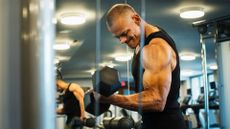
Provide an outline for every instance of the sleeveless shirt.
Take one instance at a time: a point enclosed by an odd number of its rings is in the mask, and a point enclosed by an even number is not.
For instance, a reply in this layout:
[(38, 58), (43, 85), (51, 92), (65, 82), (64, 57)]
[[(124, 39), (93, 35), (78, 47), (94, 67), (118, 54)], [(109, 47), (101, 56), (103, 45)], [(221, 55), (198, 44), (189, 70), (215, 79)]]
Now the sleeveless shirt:
[(63, 96), (63, 104), (64, 112), (67, 116), (67, 120), (66, 123), (69, 123), (73, 117), (78, 116), (80, 116), (80, 106), (79, 101), (78, 101), (73, 93), (74, 92), (69, 91), (69, 86), (70, 88), (71, 83), (70, 83), (64, 95)]
[[(149, 44), (150, 41), (155, 38), (160, 38), (165, 40), (170, 46), (174, 51), (176, 54), (176, 59), (177, 63), (175, 68), (172, 72), (171, 75), (172, 79), (170, 89), (164, 110), (161, 112), (143, 112), (142, 115), (143, 125), (143, 129), (184, 129), (186, 128), (184, 120), (181, 112), (179, 108), (179, 104), (177, 100), (179, 96), (180, 80), (180, 67), (179, 58), (175, 43), (174, 42), (172, 38), (162, 29), (158, 27), (160, 31), (152, 33), (145, 39), (144, 46)], [(144, 70), (142, 66), (140, 64), (140, 56), (141, 48), (140, 50), (136, 55), (134, 51), (134, 54), (132, 62), (132, 74), (134, 79), (135, 87), (135, 92), (139, 92), (143, 91), (142, 76), (143, 77)]]

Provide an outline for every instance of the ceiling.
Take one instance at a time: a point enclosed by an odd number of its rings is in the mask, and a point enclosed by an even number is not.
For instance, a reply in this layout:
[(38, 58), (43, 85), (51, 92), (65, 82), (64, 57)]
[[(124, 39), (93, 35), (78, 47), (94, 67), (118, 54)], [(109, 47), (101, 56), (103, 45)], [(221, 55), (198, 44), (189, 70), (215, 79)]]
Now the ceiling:
[[(91, 78), (91, 72), (94, 71), (98, 63), (100, 66), (113, 64), (116, 69), (120, 72), (121, 78), (127, 79), (127, 75), (130, 76), (128, 68), (130, 68), (127, 62), (121, 62), (115, 61), (113, 57), (117, 55), (126, 53), (130, 54), (134, 51), (120, 44), (118, 40), (113, 37), (106, 27), (104, 14), (113, 4), (126, 2), (133, 6), (140, 15), (145, 16), (144, 20), (149, 23), (158, 25), (165, 29), (172, 37), (175, 40), (179, 53), (184, 52), (190, 52), (196, 54), (197, 58), (193, 61), (181, 61), (181, 70), (192, 70), (193, 72), (192, 76), (200, 74), (202, 70), (200, 53), (201, 47), (198, 30), (192, 27), (193, 22), (205, 19), (212, 19), (230, 14), (230, 1), (226, 0), (166, 0), (162, 1), (158, 0), (118, 0), (56, 0), (56, 12), (55, 14), (57, 19), (56, 28), (56, 32), (57, 40), (68, 40), (71, 44), (71, 48), (65, 51), (56, 51), (56, 59), (60, 60), (62, 76), (67, 79)], [(81, 25), (70, 26), (62, 25), (58, 20), (59, 16), (65, 12), (82, 12), (86, 14), (86, 22)], [(182, 19), (179, 16), (180, 9), (186, 7), (190, 7), (195, 6), (203, 7), (206, 13), (204, 17), (202, 18), (190, 20)], [(207, 42), (206, 48), (207, 52), (207, 62), (208, 66), (211, 64), (216, 63), (215, 58), (215, 46), (212, 38), (204, 41)], [(188, 77), (183, 75), (182, 79)]]

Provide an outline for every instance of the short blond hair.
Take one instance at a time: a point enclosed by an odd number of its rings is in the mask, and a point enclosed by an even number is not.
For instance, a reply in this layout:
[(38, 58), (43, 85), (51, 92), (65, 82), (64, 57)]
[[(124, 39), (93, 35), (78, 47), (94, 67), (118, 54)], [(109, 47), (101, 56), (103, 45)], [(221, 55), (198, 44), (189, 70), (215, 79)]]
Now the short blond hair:
[(108, 11), (106, 15), (106, 22), (108, 26), (112, 26), (112, 21), (117, 18), (119, 17), (117, 16), (124, 16), (130, 13), (136, 13), (136, 10), (135, 12), (134, 8), (127, 4), (121, 3), (123, 4), (116, 4), (111, 7)]

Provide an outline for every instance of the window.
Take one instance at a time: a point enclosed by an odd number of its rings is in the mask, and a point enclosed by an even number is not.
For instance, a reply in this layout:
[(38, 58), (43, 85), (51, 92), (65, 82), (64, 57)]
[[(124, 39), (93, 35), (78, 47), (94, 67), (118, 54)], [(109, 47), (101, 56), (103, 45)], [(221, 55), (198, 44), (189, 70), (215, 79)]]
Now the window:
[(192, 96), (192, 100), (197, 100), (197, 99), (200, 94), (201, 81), (201, 77), (199, 76), (197, 77), (195, 77), (191, 78), (191, 84)]

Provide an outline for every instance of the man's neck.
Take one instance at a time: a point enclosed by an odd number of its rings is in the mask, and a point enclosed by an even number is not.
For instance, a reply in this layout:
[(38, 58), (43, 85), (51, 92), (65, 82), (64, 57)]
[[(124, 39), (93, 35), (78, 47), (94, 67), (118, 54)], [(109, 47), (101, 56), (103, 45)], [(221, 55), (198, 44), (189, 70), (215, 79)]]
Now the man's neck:
[(60, 84), (62, 85), (62, 89), (65, 90), (69, 89), (68, 88), (69, 83), (62, 82), (64, 83)]
[[(158, 32), (159, 30), (159, 28), (155, 26), (145, 23), (144, 26), (145, 30), (144, 28), (145, 34), (145, 38), (150, 34), (154, 32)], [(140, 45), (139, 43), (135, 49), (135, 54), (139, 54), (138, 53), (140, 50)]]
[(154, 33), (160, 31), (160, 30), (157, 26), (149, 25), (151, 24), (146, 24), (145, 29), (145, 38), (149, 36), (147, 35), (151, 35), (149, 34)]

